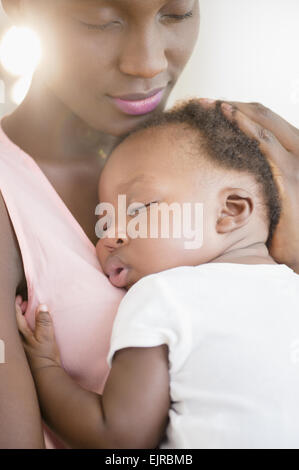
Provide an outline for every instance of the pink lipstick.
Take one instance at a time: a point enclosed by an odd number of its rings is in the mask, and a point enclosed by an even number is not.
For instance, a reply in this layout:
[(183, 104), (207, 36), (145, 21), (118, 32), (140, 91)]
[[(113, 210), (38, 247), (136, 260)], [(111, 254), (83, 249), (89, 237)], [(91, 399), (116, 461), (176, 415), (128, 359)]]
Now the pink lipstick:
[(141, 115), (146, 114), (156, 109), (161, 102), (164, 96), (165, 88), (154, 90), (154, 91), (146, 96), (141, 94), (130, 95), (119, 97), (110, 97), (114, 103), (117, 107), (119, 109), (125, 113), (131, 115)]

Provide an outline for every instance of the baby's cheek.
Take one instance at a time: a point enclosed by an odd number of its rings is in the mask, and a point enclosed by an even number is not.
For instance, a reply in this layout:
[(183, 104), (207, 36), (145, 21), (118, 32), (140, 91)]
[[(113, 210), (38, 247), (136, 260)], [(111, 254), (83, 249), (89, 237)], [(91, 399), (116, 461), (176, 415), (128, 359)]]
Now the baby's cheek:
[(181, 258), (181, 245), (180, 241), (168, 238), (149, 238), (140, 242), (138, 261), (140, 265), (140, 269), (145, 275), (161, 271), (176, 266)]

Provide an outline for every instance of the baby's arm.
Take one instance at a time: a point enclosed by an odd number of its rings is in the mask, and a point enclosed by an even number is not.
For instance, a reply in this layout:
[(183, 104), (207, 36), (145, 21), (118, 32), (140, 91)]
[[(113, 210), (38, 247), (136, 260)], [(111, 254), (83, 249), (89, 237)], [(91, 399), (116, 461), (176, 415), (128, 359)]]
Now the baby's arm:
[(154, 448), (158, 446), (165, 432), (170, 404), (169, 392), (168, 347), (164, 345), (150, 348), (128, 348), (117, 351), (114, 357), (112, 367), (102, 396), (84, 389), (74, 382), (66, 373), (61, 365), (58, 349), (55, 340), (53, 325), (49, 313), (38, 311), (34, 333), (30, 330), (18, 305), (17, 308), (17, 321), (36, 386), (40, 405), (44, 419), (51, 429), (55, 432), (72, 448)]

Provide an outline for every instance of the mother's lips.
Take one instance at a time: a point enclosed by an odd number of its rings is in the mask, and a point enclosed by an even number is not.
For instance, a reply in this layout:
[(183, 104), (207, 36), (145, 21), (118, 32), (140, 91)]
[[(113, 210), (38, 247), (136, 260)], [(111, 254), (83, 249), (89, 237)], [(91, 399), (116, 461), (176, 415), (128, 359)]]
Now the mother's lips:
[(104, 270), (105, 274), (109, 277), (110, 282), (116, 287), (117, 287), (121, 288), (126, 286), (127, 284), (127, 278), (129, 270), (128, 266), (127, 266), (116, 256), (115, 256), (108, 258), (108, 259), (104, 265)]

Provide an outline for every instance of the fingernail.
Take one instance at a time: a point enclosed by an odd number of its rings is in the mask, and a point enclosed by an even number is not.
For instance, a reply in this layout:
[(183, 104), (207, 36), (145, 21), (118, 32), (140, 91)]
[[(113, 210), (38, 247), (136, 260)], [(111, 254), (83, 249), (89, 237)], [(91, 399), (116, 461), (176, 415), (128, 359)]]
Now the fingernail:
[(48, 306), (45, 304), (41, 304), (40, 306), (39, 304), (38, 311), (41, 312), (49, 312)]
[(233, 106), (231, 104), (227, 103), (222, 103), (221, 105), (222, 109), (231, 113), (233, 110)]

